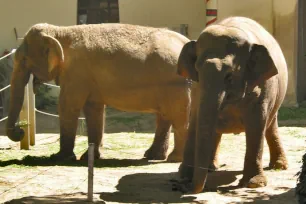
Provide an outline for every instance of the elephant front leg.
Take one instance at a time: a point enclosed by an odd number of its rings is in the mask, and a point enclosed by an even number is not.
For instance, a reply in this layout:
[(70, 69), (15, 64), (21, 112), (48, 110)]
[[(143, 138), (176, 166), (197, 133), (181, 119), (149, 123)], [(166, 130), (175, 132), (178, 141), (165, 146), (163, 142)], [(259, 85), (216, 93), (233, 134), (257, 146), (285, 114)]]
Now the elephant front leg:
[(78, 119), (80, 112), (84, 105), (87, 97), (88, 93), (82, 83), (71, 83), (72, 87), (62, 86), (61, 89), (59, 99), (59, 108), (60, 130), (60, 149), (58, 153), (51, 155), (51, 160), (76, 160), (76, 157), (73, 151), (74, 149)]
[[(88, 143), (94, 143), (94, 158), (99, 160), (100, 156), (100, 152), (99, 148), (100, 148), (103, 136), (104, 130), (105, 116), (104, 112), (105, 106), (102, 104), (93, 103), (87, 102), (85, 105), (83, 110), (85, 115), (87, 127), (88, 137)], [(88, 158), (88, 150), (81, 156), (81, 160), (87, 160)]]
[(194, 166), (195, 151), (196, 135), (196, 114), (194, 111), (191, 116), (190, 122), (189, 125), (187, 132), (187, 138), (186, 143), (184, 149), (183, 160), (179, 168), (179, 174), (180, 178), (184, 180), (188, 179), (191, 182), (193, 176)]
[(243, 177), (239, 183), (240, 186), (252, 188), (262, 187), (267, 185), (267, 180), (264, 173), (262, 165), (263, 143), (266, 130), (266, 115), (267, 111), (262, 107), (256, 107), (254, 108), (250, 108), (246, 114), (246, 117), (244, 117), (245, 124), (246, 142), (246, 152), (244, 164)]
[(73, 151), (75, 143), (76, 132), (78, 123), (78, 118), (81, 110), (77, 109), (69, 108), (65, 109), (60, 107), (60, 112), (59, 110), (60, 118), (60, 149), (58, 153), (51, 155), (50, 159), (53, 160), (57, 161), (64, 160), (76, 160), (76, 157)]
[(153, 143), (150, 148), (146, 151), (144, 157), (145, 157), (150, 160), (162, 160), (166, 159), (167, 155), (167, 152), (169, 144), (169, 138), (171, 130), (171, 122), (165, 119), (159, 114), (157, 114), (156, 123), (156, 130), (154, 139)]

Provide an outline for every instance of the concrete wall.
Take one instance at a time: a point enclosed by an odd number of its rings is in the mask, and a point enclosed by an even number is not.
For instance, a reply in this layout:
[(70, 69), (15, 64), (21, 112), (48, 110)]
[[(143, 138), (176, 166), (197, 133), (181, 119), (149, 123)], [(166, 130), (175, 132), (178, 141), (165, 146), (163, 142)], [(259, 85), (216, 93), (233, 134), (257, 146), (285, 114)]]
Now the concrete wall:
[(180, 24), (188, 24), (189, 30), (188, 28), (189, 33), (188, 37), (191, 39), (197, 39), (200, 33), (204, 29), (206, 22), (206, 4), (204, 0), (140, 0), (119, 0), (119, 8), (120, 22), (123, 23), (135, 24), (148, 26), (159, 27), (169, 27), (169, 28), (177, 31)]
[(218, 20), (220, 20), (230, 16), (242, 16), (252, 18), (252, 19), (257, 21), (258, 22), (263, 26), (271, 33), (273, 32), (273, 25), (272, 0), (229, 0), (231, 1), (225, 0), (217, 0), (218, 2)]
[(4, 49), (11, 49), (17, 47), (21, 40), (17, 41), (16, 40), (14, 32), (14, 27), (16, 28), (19, 36), (22, 37), (29, 27), (36, 23), (40, 23), (44, 22), (59, 25), (72, 25), (76, 24), (77, 18), (77, 0), (21, 0), (0, 0), (0, 23), (1, 27), (0, 38), (0, 53), (2, 53)]
[(282, 49), (285, 56), (288, 68), (288, 85), (287, 94), (283, 105), (288, 106), (297, 106), (297, 68), (298, 64), (297, 59), (297, 51), (298, 41), (297, 36), (298, 38), (297, 31), (297, 0), (289, 0), (291, 1), (283, 0), (273, 0), (274, 26), (274, 30), (273, 34), (279, 43)]

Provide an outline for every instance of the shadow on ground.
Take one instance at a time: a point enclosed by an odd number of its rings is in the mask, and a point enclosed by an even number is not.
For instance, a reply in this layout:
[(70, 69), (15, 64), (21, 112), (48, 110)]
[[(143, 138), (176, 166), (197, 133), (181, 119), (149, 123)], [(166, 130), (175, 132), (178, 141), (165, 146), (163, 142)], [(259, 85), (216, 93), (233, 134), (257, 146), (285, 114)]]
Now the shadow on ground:
[[(143, 204), (152, 203), (189, 203), (193, 202), (197, 198), (194, 196), (183, 196), (181, 192), (172, 190), (172, 185), (173, 183), (169, 180), (176, 178), (178, 173), (173, 172), (171, 173), (140, 173), (129, 175), (123, 176), (116, 187), (118, 191), (110, 193), (101, 193), (100, 198), (107, 202), (130, 203), (139, 203)], [(235, 181), (237, 175), (241, 174), (241, 171), (217, 171), (209, 174), (207, 182), (207, 186), (209, 186), (209, 189), (217, 189), (217, 186), (223, 185), (227, 185)]]
[[(4, 167), (6, 166), (13, 165), (36, 166), (55, 166), (53, 165), (61, 166), (88, 167), (88, 161), (76, 160), (78, 161), (65, 161), (57, 162), (50, 160), (50, 157), (39, 156), (25, 156), (20, 160), (16, 159), (3, 161), (0, 161), (0, 167)], [(138, 166), (142, 166), (155, 164), (158, 162), (153, 162), (149, 161), (146, 159), (98, 159), (100, 160), (95, 160), (94, 164), (95, 168), (100, 168), (104, 167), (113, 168), (123, 167)]]
[[(5, 204), (12, 204), (29, 203), (39, 203), (37, 204), (44, 203), (52, 204), (63, 203), (70, 203), (75, 204), (90, 203), (88, 202), (87, 201), (87, 194), (83, 193), (75, 193), (71, 194), (65, 194), (53, 195), (41, 197), (29, 196), (31, 197), (25, 197), (20, 199), (16, 199), (9, 201), (5, 202)], [(99, 199), (95, 199), (94, 201), (96, 201), (94, 203), (104, 204), (105, 202)]]
[[(95, 203), (105, 203), (109, 202), (124, 203), (137, 203), (141, 204), (158, 203), (187, 203), (202, 204), (209, 203), (214, 200), (206, 200), (200, 196), (205, 196), (205, 192), (198, 197), (194, 195), (184, 195), (177, 191), (172, 191), (172, 186), (171, 179), (176, 178), (177, 174), (175, 171), (170, 173), (139, 173), (123, 176), (116, 187), (117, 191), (115, 192), (94, 192)], [(229, 204), (245, 203), (270, 204), (296, 204), (297, 202), (294, 189), (286, 187), (279, 187), (273, 190), (281, 190), (286, 192), (276, 195), (270, 195), (265, 192), (261, 192), (251, 189), (247, 189), (243, 191), (235, 191), (237, 187), (230, 184), (237, 180), (237, 176), (243, 173), (240, 171), (219, 171), (210, 173), (209, 174), (207, 182), (208, 189), (213, 189), (223, 196), (230, 197), (239, 197), (243, 202), (230, 202)], [(64, 194), (43, 196), (39, 197), (31, 196), (13, 200), (6, 202), (11, 204), (18, 203), (76, 203), (86, 203), (86, 193), (74, 193), (72, 194)], [(228, 185), (225, 187), (221, 186)]]
[[(232, 197), (238, 196), (243, 199), (247, 200), (242, 202), (244, 203), (248, 203), (265, 204), (298, 204), (297, 199), (295, 195), (295, 189), (293, 188), (284, 187), (280, 189), (282, 190), (286, 190), (285, 192), (277, 195), (270, 195), (265, 192), (259, 192), (255, 190), (249, 189), (244, 192), (246, 193), (239, 193), (239, 194), (231, 192), (232, 193), (226, 193), (222, 192), (222, 195), (224, 195)], [(227, 204), (237, 204), (237, 202), (231, 202)], [(280, 188), (278, 188), (274, 190), (278, 190)]]

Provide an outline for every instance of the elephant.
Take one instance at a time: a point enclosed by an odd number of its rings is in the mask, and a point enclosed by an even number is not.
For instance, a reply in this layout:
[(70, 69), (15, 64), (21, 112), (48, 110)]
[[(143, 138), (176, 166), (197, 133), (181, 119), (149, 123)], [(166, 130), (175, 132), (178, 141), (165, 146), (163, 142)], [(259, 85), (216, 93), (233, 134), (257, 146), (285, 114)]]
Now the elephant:
[(299, 204), (304, 204), (306, 201), (306, 153), (305, 153), (302, 158), (302, 165), (300, 170), (297, 175), (298, 175), (298, 180), (295, 188), (297, 199)]
[[(60, 86), (59, 103), (58, 108), (60, 124), (60, 151), (50, 156), (56, 161), (69, 158), (76, 159), (74, 151), (77, 124), (80, 111), (84, 111), (88, 132), (88, 143), (95, 143), (95, 159), (101, 158), (99, 148), (102, 144), (105, 116), (104, 112), (105, 106), (110, 106), (120, 110), (148, 113), (154, 113), (156, 117), (156, 128), (154, 140), (150, 148), (146, 151), (144, 156), (148, 159), (178, 162), (182, 161), (188, 126), (191, 98), (190, 93), (191, 86), (189, 81), (177, 75), (177, 64), (180, 51), (189, 40), (187, 37), (166, 28), (156, 28), (137, 25), (113, 23), (109, 24), (99, 24), (64, 26), (60, 26), (44, 23), (39, 23), (32, 26), (27, 32), (21, 44), (16, 51), (14, 59), (14, 66), (11, 83), (11, 92), (9, 112), (6, 127), (6, 134), (11, 140), (20, 141), (22, 133), (16, 123), (24, 98), (24, 87), (29, 82), (29, 78), (32, 73), (34, 77), (33, 83), (36, 90), (39, 83), (54, 80), (56, 84)], [(169, 137), (172, 126), (174, 134), (174, 150), (167, 156)], [(81, 159), (88, 159), (88, 149), (81, 157)]]
[(244, 161), (243, 176), (239, 182), (239, 186), (254, 188), (268, 185), (262, 166), (263, 142), (265, 136), (270, 152), (270, 168), (279, 169), (288, 169), (288, 163), (279, 136), (277, 114), (286, 94), (288, 79), (288, 72), (286, 62), (280, 46), (271, 34), (256, 21), (245, 17), (236, 16), (226, 18), (207, 27), (202, 31), (197, 40), (192, 40), (184, 45), (179, 57), (177, 73), (185, 78), (193, 81), (191, 93), (191, 113), (183, 161), (180, 166), (178, 172), (181, 179), (178, 184), (180, 188), (188, 192), (199, 193), (203, 191), (209, 170), (218, 166), (218, 158), (219, 146), (222, 134), (227, 133), (238, 133), (245, 132), (246, 138), (246, 152)]

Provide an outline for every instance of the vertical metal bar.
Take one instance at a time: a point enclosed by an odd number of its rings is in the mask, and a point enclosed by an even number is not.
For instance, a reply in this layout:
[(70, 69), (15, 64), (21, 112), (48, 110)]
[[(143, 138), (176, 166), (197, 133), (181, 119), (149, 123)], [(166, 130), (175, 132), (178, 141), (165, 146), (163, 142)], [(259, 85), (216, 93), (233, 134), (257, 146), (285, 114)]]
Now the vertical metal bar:
[(33, 81), (34, 77), (35, 76), (31, 75), (28, 85), (28, 89), (29, 93), (28, 92), (29, 104), (29, 124), (30, 141), (30, 145), (35, 145), (35, 141), (36, 127), (35, 108), (35, 96), (33, 88)]
[[(29, 97), (28, 93), (29, 93), (28, 89), (28, 85), (25, 86), (24, 96), (24, 100), (22, 109), (20, 113), (20, 118), (21, 122), (23, 120), (27, 122), (28, 124), (29, 120)], [(23, 127), (25, 133), (24, 137), (20, 142), (20, 149), (30, 150), (29, 149), (30, 143), (30, 139), (29, 128), (30, 127), (27, 126)]]
[(89, 143), (88, 152), (88, 201), (92, 202), (93, 200), (93, 182), (94, 166), (94, 143)]

